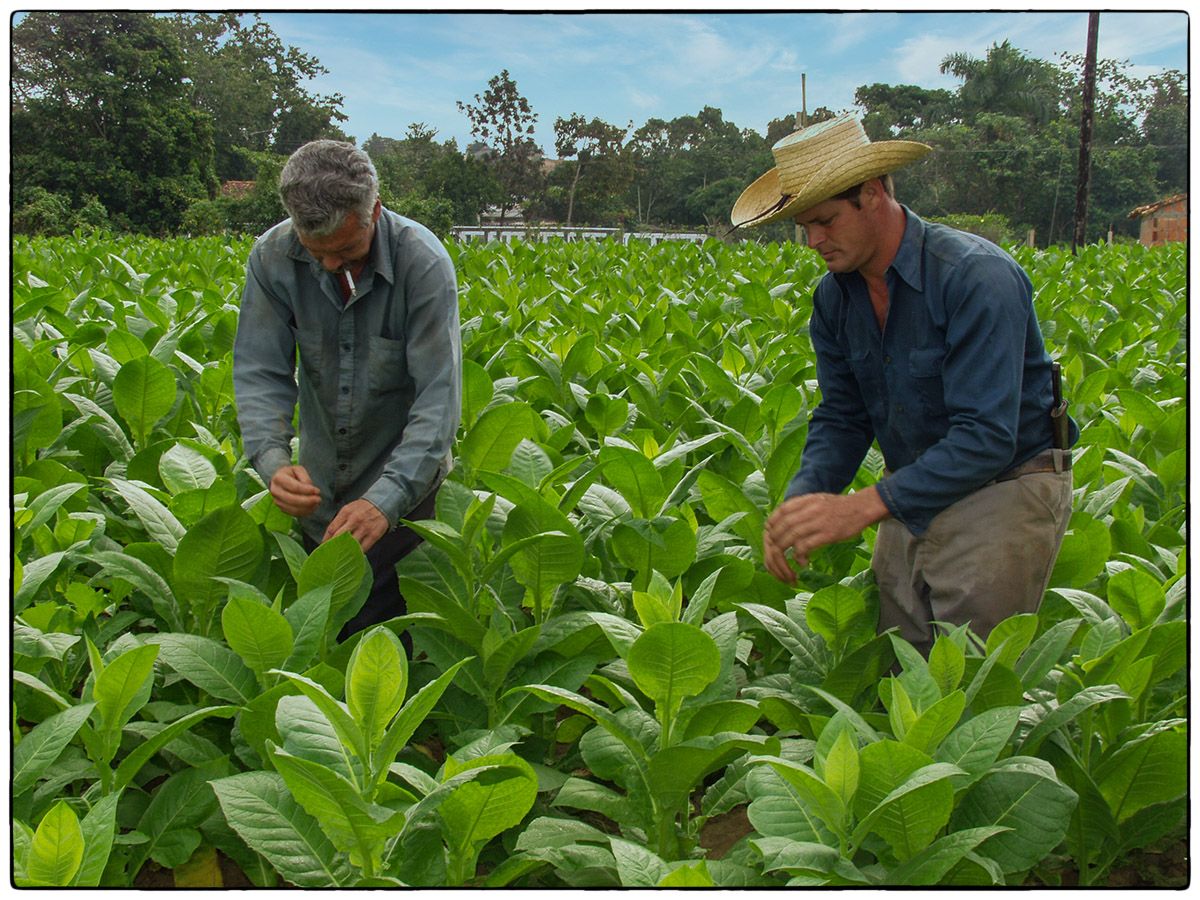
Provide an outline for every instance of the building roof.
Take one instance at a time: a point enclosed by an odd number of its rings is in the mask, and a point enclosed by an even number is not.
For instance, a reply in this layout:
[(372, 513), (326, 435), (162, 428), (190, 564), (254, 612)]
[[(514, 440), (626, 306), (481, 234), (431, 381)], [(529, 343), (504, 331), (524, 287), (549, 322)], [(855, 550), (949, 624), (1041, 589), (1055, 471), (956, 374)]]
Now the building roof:
[(1186, 201), (1188, 194), (1184, 192), (1160, 200), (1154, 203), (1139, 207), (1130, 212), (1128, 217), (1131, 219), (1144, 217), (1153, 213), (1166, 206), (1171, 205), (1180, 201)]
[(244, 196), (252, 191), (255, 185), (255, 181), (249, 180), (227, 180), (221, 186), (221, 193), (223, 196), (240, 197)]

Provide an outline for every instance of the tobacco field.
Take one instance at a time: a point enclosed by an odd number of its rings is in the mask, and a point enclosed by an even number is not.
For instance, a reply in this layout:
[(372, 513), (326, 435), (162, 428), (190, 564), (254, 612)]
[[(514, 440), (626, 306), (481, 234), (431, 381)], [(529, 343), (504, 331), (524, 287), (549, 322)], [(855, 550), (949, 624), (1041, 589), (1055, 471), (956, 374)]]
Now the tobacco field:
[[(806, 327), (821, 260), (797, 245), (452, 244), (459, 275), (464, 357), (464, 414), (453, 472), (439, 494), (436, 519), (415, 523), (426, 542), (399, 567), (408, 613), (340, 644), (335, 639), (369, 588), (369, 568), (348, 534), (308, 554), (241, 454), (230, 371), (247, 240), (76, 236), (14, 241), (12, 309), (12, 878), (17, 886), (133, 886), (155, 873), (182, 886), (298, 886), (559, 887), (1104, 884), (1114, 866), (1187, 835), (1186, 248), (1125, 245), (1015, 252), (1032, 276), (1046, 344), (1062, 364), (1072, 412), (1079, 424), (1072, 523), (1039, 614), (1009, 618), (983, 644), (962, 629), (940, 637), (927, 660), (893, 635), (875, 635), (876, 597), (869, 568), (873, 532), (818, 553), (795, 589), (780, 585), (761, 566), (761, 525), (796, 469), (818, 388)], [(883, 468), (873, 449), (855, 487), (868, 485)], [(407, 630), (416, 647), (409, 662), (397, 635)]]

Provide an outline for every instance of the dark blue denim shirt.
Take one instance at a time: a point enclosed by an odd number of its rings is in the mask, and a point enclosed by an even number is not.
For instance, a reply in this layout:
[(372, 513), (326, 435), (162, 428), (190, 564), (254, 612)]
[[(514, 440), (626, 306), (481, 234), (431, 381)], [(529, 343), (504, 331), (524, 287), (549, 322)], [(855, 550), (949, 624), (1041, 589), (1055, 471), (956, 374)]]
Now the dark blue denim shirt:
[[(890, 308), (882, 331), (876, 320), (865, 280), (859, 273), (827, 274), (816, 287), (810, 327), (822, 397), (810, 423), (801, 468), (788, 487), (787, 497), (817, 492), (839, 493), (850, 484), (874, 439), (890, 472), (878, 482), (878, 490), (891, 515), (919, 537), (938, 513), (1009, 469), (1053, 445), (1049, 414), (1053, 403), (1050, 362), (1033, 309), (1031, 280), (1010, 255), (982, 238), (922, 220), (905, 207), (906, 225), (900, 248), (886, 274)], [(1070, 428), (1072, 443), (1079, 434), (1073, 421)]]

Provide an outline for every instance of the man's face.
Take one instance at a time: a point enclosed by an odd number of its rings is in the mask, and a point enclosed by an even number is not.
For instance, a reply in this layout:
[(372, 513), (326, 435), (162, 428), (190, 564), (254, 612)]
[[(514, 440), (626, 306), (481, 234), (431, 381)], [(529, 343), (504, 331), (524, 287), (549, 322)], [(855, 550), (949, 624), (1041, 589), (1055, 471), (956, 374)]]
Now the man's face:
[(841, 273), (855, 271), (862, 267), (873, 255), (875, 244), (874, 230), (864, 210), (846, 199), (830, 199), (806, 210), (795, 217), (796, 224), (803, 226), (807, 233), (809, 246), (819, 251), (830, 272)]
[(341, 226), (331, 234), (319, 237), (299, 236), (300, 243), (328, 272), (359, 269), (368, 257), (377, 221), (382, 210), (377, 200), (370, 222), (364, 223), (356, 213), (347, 215)]

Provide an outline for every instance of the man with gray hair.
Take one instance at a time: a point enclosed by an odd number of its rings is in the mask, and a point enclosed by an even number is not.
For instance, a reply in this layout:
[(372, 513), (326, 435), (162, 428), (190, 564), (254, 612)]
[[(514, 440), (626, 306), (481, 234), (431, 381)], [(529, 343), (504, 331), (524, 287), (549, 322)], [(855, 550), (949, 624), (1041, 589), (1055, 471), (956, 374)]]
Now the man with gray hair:
[[(299, 518), (307, 550), (348, 531), (361, 545), (374, 572), (374, 589), (359, 613), (342, 629), (341, 638), (404, 612), (394, 565), (421, 541), (398, 520), (432, 518), (436, 491), (448, 471), (461, 408), (461, 344), (455, 271), (445, 247), (426, 227), (381, 207), (376, 170), (365, 152), (348, 143), (320, 139), (300, 147), (281, 172), (279, 192), (290, 217), (261, 235), (250, 253), (234, 352), (234, 383), (245, 452), (281, 511)], [(292, 461), (293, 417), (299, 404), (298, 460)]]

